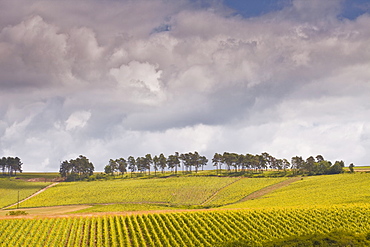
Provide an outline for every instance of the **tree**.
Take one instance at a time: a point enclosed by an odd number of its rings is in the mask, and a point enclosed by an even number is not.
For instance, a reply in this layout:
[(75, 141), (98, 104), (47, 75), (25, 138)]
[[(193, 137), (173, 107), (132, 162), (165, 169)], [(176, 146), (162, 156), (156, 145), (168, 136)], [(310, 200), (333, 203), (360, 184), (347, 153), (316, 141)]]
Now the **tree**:
[(354, 165), (352, 162), (349, 166), (349, 169), (352, 174), (354, 171)]
[(319, 162), (318, 162), (315, 168), (315, 174), (320, 175), (324, 174), (328, 174), (329, 172), (329, 170), (331, 166), (332, 165), (330, 161), (323, 160)]
[(167, 160), (163, 153), (162, 152), (159, 156), (159, 165), (162, 171), (163, 174), (164, 172), (164, 170), (166, 167)]
[(121, 173), (122, 177), (124, 173), (127, 172), (127, 161), (123, 158), (118, 158), (120, 159), (116, 159), (116, 163), (118, 164), (118, 171)]
[(316, 158), (316, 160), (318, 163), (325, 160), (322, 155), (317, 155)]
[(200, 156), (199, 159), (200, 164), (202, 168), (202, 172), (204, 168), (204, 166), (206, 166), (208, 162), (208, 158), (207, 160), (206, 156)]
[(146, 167), (145, 163), (146, 165), (146, 162), (145, 157), (137, 157), (136, 160), (136, 167), (139, 172), (142, 173), (145, 171)]
[(167, 167), (172, 170), (173, 173), (176, 166), (177, 166), (177, 162), (176, 159), (177, 159), (175, 155), (169, 155), (166, 162), (167, 162)]
[(106, 174), (110, 174), (113, 175), (113, 171), (111, 166), (109, 164), (104, 167), (104, 171)]
[(312, 156), (311, 156), (305, 160), (307, 161), (303, 163), (301, 170), (304, 172), (306, 172), (311, 175), (314, 173), (315, 165), (315, 158)]
[(23, 163), (21, 162), (20, 158), (16, 157), (4, 157), (0, 159), (0, 167), (2, 170), (4, 176), (6, 171), (8, 176), (12, 176), (14, 175), (15, 175), (15, 177), (18, 170), (21, 174), (22, 172), (22, 167)]
[(230, 167), (235, 163), (236, 159), (236, 158), (235, 154), (230, 153), (226, 152), (224, 152), (222, 156), (222, 160), (224, 164), (225, 163), (227, 167), (227, 170), (230, 171)]
[(128, 163), (128, 168), (129, 168), (131, 172), (131, 176), (132, 178), (132, 174), (136, 169), (136, 161), (134, 157), (133, 156), (129, 156), (127, 161)]
[(109, 164), (105, 166), (104, 171), (107, 175), (108, 174), (114, 175), (114, 171), (115, 173), (118, 169), (118, 164), (116, 160), (110, 159), (109, 162)]
[(180, 167), (180, 162), (181, 164), (180, 159), (180, 157), (178, 152), (175, 152), (175, 156), (174, 154), (175, 158), (174, 157), (175, 166), (175, 172), (177, 175), (177, 168)]
[(213, 157), (212, 162), (216, 168), (216, 174), (218, 175), (220, 170), (221, 173), (222, 156), (221, 154), (215, 153)]
[(296, 174), (298, 170), (301, 170), (303, 166), (304, 162), (305, 161), (301, 158), (303, 157), (296, 156), (294, 157), (292, 157), (291, 164), (293, 171), (294, 174)]
[(272, 156), (266, 152), (265, 152), (263, 153), (262, 153), (260, 157), (261, 157), (260, 161), (261, 163), (261, 167), (265, 169), (269, 168), (273, 168), (271, 166)]
[(285, 175), (286, 173), (286, 169), (289, 168), (290, 164), (288, 160), (287, 159), (283, 159), (282, 162), (282, 167), (284, 171)]
[(150, 176), (150, 168), (153, 162), (151, 155), (152, 154), (146, 154), (145, 157), (144, 165), (146, 170), (148, 170)]
[(331, 166), (329, 170), (329, 174), (338, 174), (343, 172), (344, 162), (342, 161), (337, 161), (334, 163), (335, 164)]
[(191, 170), (191, 153), (184, 153), (186, 154), (181, 154), (180, 157), (182, 161), (183, 167), (182, 169), (183, 171), (184, 174), (184, 166), (187, 172), (189, 167), (190, 167), (190, 172)]
[(259, 158), (257, 156), (250, 154), (246, 154), (246, 159), (247, 165), (250, 169), (254, 169), (257, 170), (258, 168), (259, 162)]
[(152, 159), (155, 173), (156, 176), (156, 173), (159, 168), (159, 160), (158, 156), (154, 156), (153, 159)]
[(200, 156), (198, 152), (193, 153), (195, 154), (191, 154), (191, 165), (194, 166), (196, 173), (197, 173), (200, 166), (201, 166), (200, 163)]
[(92, 163), (85, 156), (81, 155), (79, 157), (75, 159), (71, 159), (70, 161), (64, 160), (61, 164), (59, 172), (60, 172), (61, 176), (67, 178), (67, 180), (71, 180), (80, 179), (80, 180), (89, 176), (93, 175), (94, 169), (94, 167)]

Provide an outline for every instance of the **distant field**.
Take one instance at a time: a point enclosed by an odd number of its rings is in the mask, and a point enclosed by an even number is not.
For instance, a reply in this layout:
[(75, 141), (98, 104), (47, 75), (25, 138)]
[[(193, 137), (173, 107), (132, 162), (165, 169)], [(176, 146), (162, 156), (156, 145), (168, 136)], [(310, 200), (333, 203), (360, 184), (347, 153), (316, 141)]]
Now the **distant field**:
[(370, 173), (355, 173), (353, 174), (349, 174), (329, 175), (306, 177), (285, 187), (275, 191), (260, 198), (259, 199), (251, 200), (236, 204), (227, 206), (224, 208), (256, 208), (277, 207), (310, 206), (314, 205), (318, 206), (327, 205), (359, 203), (370, 203)]
[(21, 200), (25, 198), (26, 198), (34, 193), (50, 184), (51, 183), (45, 182), (28, 182), (20, 179), (8, 178), (0, 178), (0, 208), (10, 205), (17, 202), (18, 200), (18, 191), (19, 193), (19, 199)]
[(173, 177), (162, 179), (121, 179), (104, 181), (82, 182), (77, 182), (61, 183), (56, 186), (51, 188), (37, 196), (28, 200), (21, 204), (22, 207), (33, 207), (62, 205), (83, 204), (106, 203), (135, 203), (140, 202), (189, 205), (200, 204), (217, 191), (223, 187), (237, 180), (239, 178), (213, 177)]
[(60, 178), (60, 174), (55, 172), (47, 172), (43, 173), (37, 172), (26, 172), (22, 173), (18, 173), (16, 177), (18, 178), (25, 179), (40, 179), (41, 181), (47, 179), (45, 180), (49, 180), (48, 181), (56, 178)]
[[(358, 166), (353, 168), (355, 169), (353, 170), (358, 171), (370, 171), (370, 166)], [(350, 169), (348, 168), (347, 168), (348, 170)]]
[(238, 240), (245, 240), (249, 246), (263, 246), (266, 241), (289, 236), (313, 233), (325, 233), (340, 229), (355, 233), (367, 233), (370, 228), (370, 211), (368, 207), (360, 206), (351, 206), (349, 207), (327, 207), (315, 209), (307, 209), (245, 210), (211, 211), (176, 213), (152, 214), (142, 214), (127, 216), (116, 215), (93, 217), (79, 217), (40, 219), (22, 219), (0, 220), (0, 244), (7, 246), (128, 246), (132, 247), (151, 246), (161, 247), (166, 246), (176, 247), (185, 246), (225, 246), (221, 244)]
[[(180, 206), (202, 205), (203, 206), (217, 206), (236, 202), (255, 191), (287, 179), (288, 178), (264, 178), (210, 177), (170, 177), (172, 178), (152, 179), (121, 179), (104, 181), (78, 182), (61, 183), (34, 197), (20, 204), (21, 207), (34, 207), (64, 205), (87, 204), (112, 204), (121, 203), (134, 205), (138, 203), (148, 204), (163, 204), (163, 206), (171, 205), (175, 207)], [(112, 206), (104, 207), (92, 207), (89, 211), (98, 210), (111, 210)], [(116, 206), (123, 209), (133, 206)]]

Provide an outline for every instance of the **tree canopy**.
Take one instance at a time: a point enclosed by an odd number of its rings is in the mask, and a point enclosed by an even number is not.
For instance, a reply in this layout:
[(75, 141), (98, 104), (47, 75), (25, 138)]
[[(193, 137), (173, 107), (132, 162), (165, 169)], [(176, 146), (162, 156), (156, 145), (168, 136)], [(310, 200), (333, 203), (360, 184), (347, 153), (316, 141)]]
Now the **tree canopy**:
[(23, 163), (21, 162), (20, 158), (16, 157), (2, 157), (0, 160), (0, 169), (2, 170), (2, 174), (5, 175), (11, 176), (16, 175), (17, 171), (21, 173), (22, 173), (22, 167)]
[[(286, 159), (282, 159), (274, 157), (266, 152), (254, 155), (249, 153), (243, 154), (224, 152), (223, 154), (215, 153), (211, 161), (215, 167), (218, 175), (222, 170), (230, 172), (262, 172), (268, 170), (274, 170), (284, 172), (285, 175), (288, 169), (292, 170), (294, 175), (313, 175), (332, 174), (343, 173), (344, 161), (337, 161), (333, 164), (329, 161), (325, 160), (321, 154), (315, 157), (311, 156), (304, 160), (301, 156), (296, 156), (292, 157), (290, 162)], [(178, 152), (167, 157), (162, 153), (153, 157), (150, 153), (142, 157), (137, 157), (129, 156), (127, 161), (123, 158), (109, 161), (104, 170), (108, 174), (113, 174), (119, 171), (122, 175), (128, 170), (132, 173), (136, 171), (142, 173), (149, 172), (153, 168), (155, 174), (160, 170), (163, 174), (165, 170), (177, 173), (180, 166), (183, 172), (196, 172), (208, 164), (208, 158), (196, 152), (192, 152), (179, 154)], [(119, 167), (119, 161), (121, 162)]]
[(94, 170), (94, 166), (85, 156), (81, 155), (78, 158), (69, 160), (69, 161), (66, 160), (61, 163), (59, 172), (62, 177), (67, 178), (67, 181), (76, 180), (80, 180), (89, 176), (93, 175)]

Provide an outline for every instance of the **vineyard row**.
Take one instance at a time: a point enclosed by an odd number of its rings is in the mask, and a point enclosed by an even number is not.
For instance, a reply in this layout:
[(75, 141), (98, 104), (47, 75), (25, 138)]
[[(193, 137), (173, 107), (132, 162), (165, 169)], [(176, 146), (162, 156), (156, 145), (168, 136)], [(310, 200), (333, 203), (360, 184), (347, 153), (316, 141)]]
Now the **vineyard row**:
[(360, 233), (367, 232), (370, 228), (370, 213), (368, 205), (367, 206), (333, 207), (314, 209), (287, 209), (265, 210), (256, 211), (252, 210), (208, 211), (121, 216), (82, 217), (35, 219), (12, 219), (0, 221), (0, 246), (131, 246), (135, 247), (148, 246), (169, 246), (173, 247), (180, 246), (213, 246), (218, 243), (244, 239), (257, 246), (262, 246), (263, 242), (276, 238), (282, 238), (287, 236), (307, 234), (316, 232), (324, 233), (339, 229)]

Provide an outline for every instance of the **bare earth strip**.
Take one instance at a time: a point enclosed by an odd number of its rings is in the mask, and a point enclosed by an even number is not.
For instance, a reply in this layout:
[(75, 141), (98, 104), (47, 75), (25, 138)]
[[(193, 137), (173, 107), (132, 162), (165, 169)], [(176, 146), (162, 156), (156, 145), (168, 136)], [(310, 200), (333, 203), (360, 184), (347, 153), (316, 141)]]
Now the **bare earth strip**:
[[(47, 189), (58, 184), (60, 182), (56, 182), (56, 183), (51, 184), (48, 186), (40, 190), (28, 197), (20, 201), (19, 202), (20, 204), (21, 203), (41, 193)], [(17, 202), (18, 203), (15, 203), (9, 206), (3, 208), (3, 209), (7, 209), (11, 207), (15, 206), (19, 203)]]
[(237, 202), (244, 202), (244, 201), (256, 199), (261, 197), (276, 190), (286, 186), (301, 179), (301, 177), (294, 177), (276, 184), (263, 188), (248, 195)]
[(216, 197), (218, 193), (231, 185), (241, 180), (243, 178), (240, 178), (226, 185), (217, 191), (202, 203), (199, 205), (205, 205), (205, 204), (210, 202), (211, 201)]
[(66, 214), (91, 207), (92, 206), (86, 205), (73, 205), (69, 206), (56, 206), (48, 207), (28, 208), (12, 209), (12, 211), (23, 211), (27, 213), (29, 215), (13, 216), (6, 216), (9, 212), (9, 210), (0, 210), (0, 219), (19, 218), (31, 218), (43, 216), (44, 217), (48, 217), (58, 215), (62, 215)]

